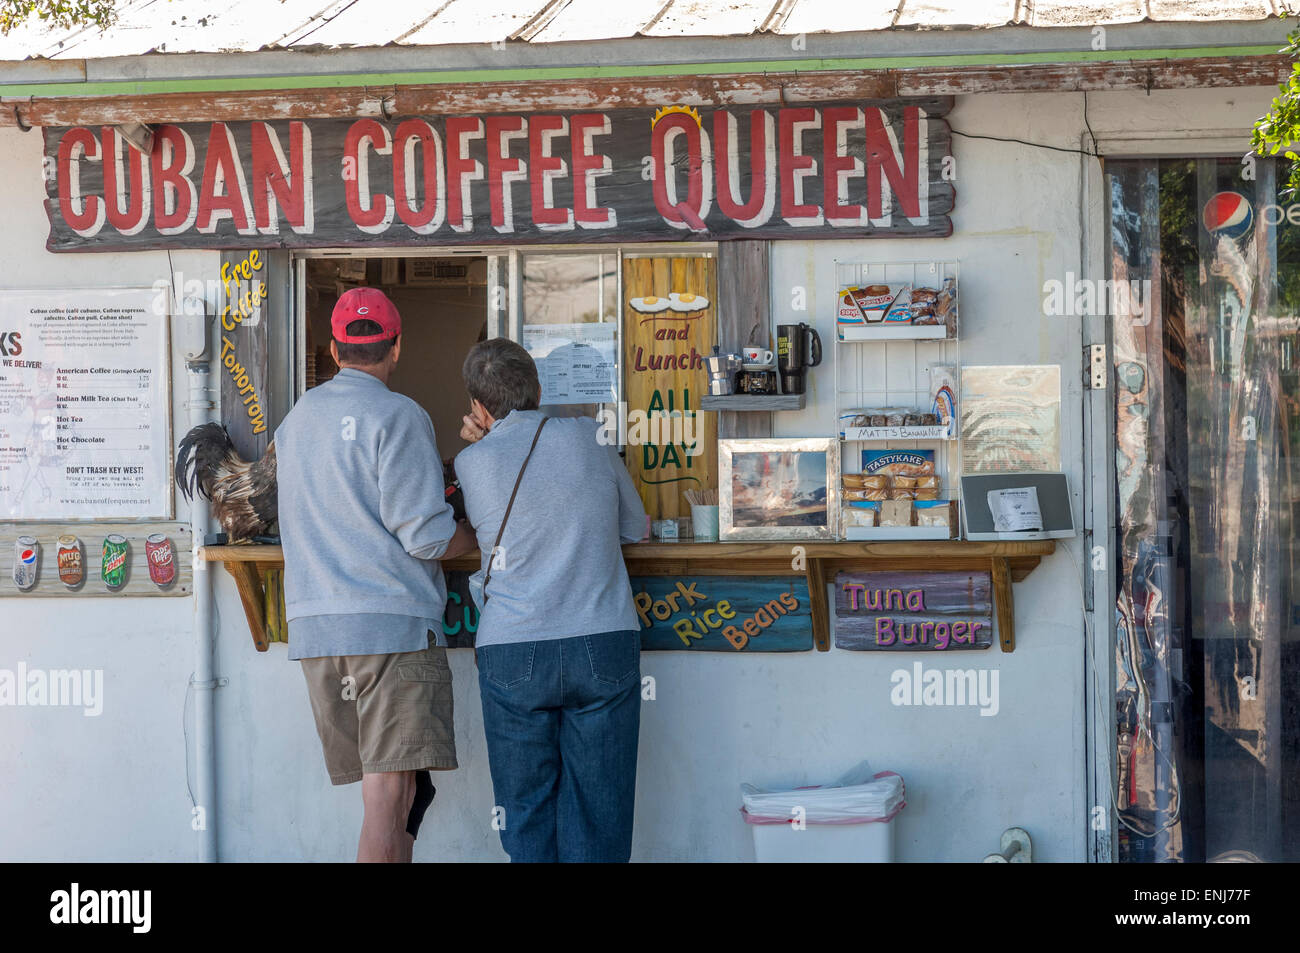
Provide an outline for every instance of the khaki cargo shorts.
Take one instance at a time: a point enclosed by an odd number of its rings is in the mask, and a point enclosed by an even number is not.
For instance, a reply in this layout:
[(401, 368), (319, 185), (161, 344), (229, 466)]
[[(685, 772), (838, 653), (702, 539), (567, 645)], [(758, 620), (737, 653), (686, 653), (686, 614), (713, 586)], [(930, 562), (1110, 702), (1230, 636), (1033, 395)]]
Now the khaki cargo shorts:
[(426, 649), (405, 653), (308, 658), (301, 661), (329, 775), (334, 785), (354, 783), (365, 774), (417, 770), (449, 770), (457, 768), (453, 726), (452, 677), (444, 647), (430, 646)]

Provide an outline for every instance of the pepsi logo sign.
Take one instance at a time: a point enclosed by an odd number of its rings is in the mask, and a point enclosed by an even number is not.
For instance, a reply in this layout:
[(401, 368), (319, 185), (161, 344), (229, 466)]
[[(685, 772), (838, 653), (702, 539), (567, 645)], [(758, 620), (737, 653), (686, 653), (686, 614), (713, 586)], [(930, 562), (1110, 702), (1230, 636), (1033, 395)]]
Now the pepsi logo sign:
[(32, 549), (28, 548), (21, 551), (20, 560), (23, 564), (34, 564), (36, 560), (36, 552)]
[(1205, 228), (1212, 235), (1220, 235), (1235, 240), (1248, 233), (1253, 226), (1253, 212), (1249, 201), (1239, 193), (1231, 191), (1225, 191), (1214, 194), (1203, 208), (1202, 219)]

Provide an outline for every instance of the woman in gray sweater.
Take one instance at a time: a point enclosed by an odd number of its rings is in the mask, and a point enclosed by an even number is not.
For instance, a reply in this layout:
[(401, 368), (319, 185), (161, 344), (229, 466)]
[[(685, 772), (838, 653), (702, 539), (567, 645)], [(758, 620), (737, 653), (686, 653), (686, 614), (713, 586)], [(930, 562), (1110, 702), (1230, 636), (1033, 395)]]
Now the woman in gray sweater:
[(597, 422), (589, 418), (547, 418), (538, 410), (541, 393), (536, 367), (524, 347), (499, 337), (475, 345), (464, 362), (463, 373), (472, 404), (461, 436), (472, 442), (454, 461), (469, 519), (477, 535), (483, 566), (471, 582), (481, 613), (476, 639), (484, 723), (496, 804), (505, 811), (500, 839), (512, 861), (628, 861), (630, 854), (640, 707), (639, 624), (620, 544), (643, 539), (647, 519), (642, 502), (616, 448), (599, 444)]

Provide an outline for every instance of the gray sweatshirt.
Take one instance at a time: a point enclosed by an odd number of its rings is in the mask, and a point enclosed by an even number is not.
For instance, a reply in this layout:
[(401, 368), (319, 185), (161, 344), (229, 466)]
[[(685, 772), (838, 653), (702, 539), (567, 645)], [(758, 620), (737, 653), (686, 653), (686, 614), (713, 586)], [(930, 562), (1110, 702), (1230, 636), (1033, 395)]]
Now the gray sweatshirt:
[[(556, 639), (640, 628), (620, 543), (641, 541), (645, 534), (647, 514), (616, 448), (598, 444), (596, 420), (583, 418), (552, 418), (546, 425), (522, 481), (501, 542), (502, 553), (491, 575), (475, 642), (484, 645)], [(469, 519), (476, 531), (483, 567), (471, 582), (475, 591), (480, 586), (514, 483), (543, 414), (539, 411), (516, 411), (496, 423), (484, 438), (459, 453), (455, 462)]]
[[(292, 641), (292, 621), (303, 617), (375, 613), (439, 621), (443, 615), (447, 591), (437, 562), (454, 534), (455, 520), (445, 499), (441, 462), (430, 417), (419, 405), (366, 372), (344, 368), (333, 379), (305, 393), (276, 430), (280, 530), (285, 557), (285, 597)], [(418, 628), (419, 644), (410, 648), (389, 648), (383, 632), (376, 632), (372, 653), (423, 649), (425, 628)]]

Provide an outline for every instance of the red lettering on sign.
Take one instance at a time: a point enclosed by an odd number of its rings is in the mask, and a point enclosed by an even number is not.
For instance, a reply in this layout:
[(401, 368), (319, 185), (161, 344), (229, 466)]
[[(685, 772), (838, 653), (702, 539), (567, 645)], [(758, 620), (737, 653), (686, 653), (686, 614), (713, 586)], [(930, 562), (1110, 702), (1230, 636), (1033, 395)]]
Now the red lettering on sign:
[(611, 174), (612, 162), (608, 156), (594, 151), (593, 137), (610, 135), (612, 124), (608, 115), (601, 113), (576, 114), (570, 119), (571, 134), (574, 218), (579, 226), (588, 229), (602, 229), (615, 227), (618, 223), (615, 209), (600, 206), (596, 196), (596, 179)]
[(59, 147), (56, 170), (60, 212), (64, 220), (73, 231), (80, 236), (88, 238), (95, 236), (101, 229), (105, 219), (105, 207), (103, 201), (96, 195), (82, 196), (80, 188), (80, 163), (83, 157), (89, 161), (101, 162), (101, 155), (99, 142), (90, 130), (80, 127), (69, 130), (62, 138)]
[(197, 190), (190, 176), (195, 165), (195, 152), (192, 139), (186, 131), (175, 125), (161, 125), (155, 131), (153, 152), (151, 158), (151, 172), (153, 191), (154, 225), (160, 235), (182, 234), (194, 225), (198, 213)]
[[(133, 235), (142, 231), (149, 219), (151, 196), (149, 185), (149, 167), (142, 153), (130, 145), (114, 126), (105, 126), (101, 128), (103, 162), (104, 196), (108, 223), (123, 235)], [(126, 161), (126, 172), (122, 171), (124, 157)]]
[(756, 110), (750, 113), (750, 194), (748, 200), (742, 203), (739, 193), (740, 176), (736, 118), (730, 111), (720, 110), (714, 114), (714, 140), (718, 206), (721, 212), (745, 228), (753, 228), (766, 224), (770, 219), (775, 206), (777, 162), (773, 115), (765, 110)]
[(388, 129), (376, 120), (362, 119), (352, 124), (346, 136), (344, 146), (343, 172), (345, 204), (350, 218), (361, 231), (372, 234), (385, 232), (393, 220), (394, 210), (390, 197), (382, 193), (372, 193), (370, 182), (370, 152), (380, 155), (391, 155), (392, 143)]
[(207, 152), (196, 223), (197, 230), (202, 233), (213, 233), (221, 219), (229, 216), (240, 234), (252, 234), (251, 213), (244, 171), (238, 155), (233, 135), (226, 123), (216, 122), (211, 125), (208, 141)]
[[(444, 160), (442, 141), (436, 130), (425, 120), (406, 120), (398, 125), (394, 136), (393, 155), (393, 186), (397, 213), (405, 225), (417, 234), (432, 234), (443, 224), (445, 215)], [(417, 169), (421, 174), (423, 202), (417, 205)], [(418, 166), (415, 156), (417, 145), (421, 151)]]
[(917, 224), (928, 222), (928, 203), (922, 194), (920, 178), (922, 163), (921, 109), (913, 106), (903, 109), (904, 142), (900, 152), (894, 131), (879, 108), (865, 109), (868, 195), (868, 214), (873, 225), (890, 225), (892, 211), (892, 197), (896, 197), (903, 215)]
[(568, 119), (562, 116), (535, 116), (530, 120), (529, 159), (531, 171), (530, 185), (531, 211), (533, 223), (542, 231), (565, 231), (575, 228), (572, 208), (554, 206), (554, 180), (567, 175), (567, 164), (563, 157), (554, 155), (553, 138), (569, 136)]
[(864, 177), (864, 164), (859, 155), (847, 155), (847, 130), (864, 128), (865, 122), (862, 110), (856, 107), (832, 107), (823, 110), (823, 158), (822, 169), (824, 214), (826, 222), (833, 226), (853, 226), (864, 227), (868, 225), (867, 211), (861, 204), (849, 203), (849, 179)]
[[(652, 159), (654, 171), (653, 194), (656, 209), (667, 224), (675, 228), (702, 231), (712, 203), (712, 163), (708, 138), (692, 116), (680, 112), (665, 116), (655, 123), (652, 133)], [(683, 138), (687, 161), (687, 196), (682, 200), (677, 189), (677, 151)]]
[(255, 223), (258, 231), (264, 234), (277, 234), (279, 217), (277, 207), (283, 210), (286, 220), (295, 233), (308, 234), (314, 232), (314, 207), (313, 203), (311, 133), (307, 125), (299, 120), (289, 123), (289, 158), (285, 157), (278, 136), (268, 122), (251, 122), (252, 179), (252, 195)]
[(793, 226), (819, 226), (824, 223), (821, 205), (804, 203), (804, 178), (817, 175), (817, 160), (802, 153), (802, 137), (805, 132), (819, 127), (822, 121), (818, 109), (806, 107), (780, 110), (780, 127), (779, 150), (781, 162), (781, 213), (786, 223)]
[(484, 123), (480, 117), (451, 117), (446, 120), (447, 160), (448, 222), (455, 232), (469, 232), (473, 230), (471, 194), (471, 182), (483, 179), (483, 166), (478, 160), (470, 157), (468, 139), (485, 138)]
[(488, 118), (486, 124), (487, 154), (487, 169), (492, 226), (500, 233), (514, 232), (513, 201), (512, 187), (517, 182), (526, 181), (528, 174), (527, 166), (522, 159), (510, 155), (511, 140), (528, 137), (527, 120), (518, 116), (494, 116)]

